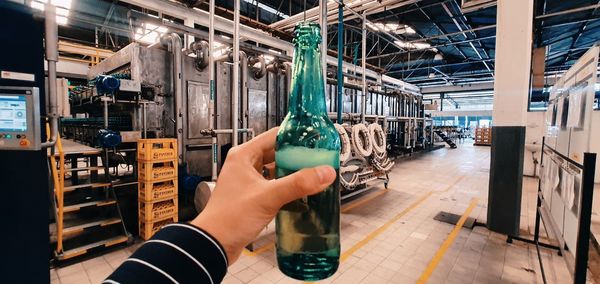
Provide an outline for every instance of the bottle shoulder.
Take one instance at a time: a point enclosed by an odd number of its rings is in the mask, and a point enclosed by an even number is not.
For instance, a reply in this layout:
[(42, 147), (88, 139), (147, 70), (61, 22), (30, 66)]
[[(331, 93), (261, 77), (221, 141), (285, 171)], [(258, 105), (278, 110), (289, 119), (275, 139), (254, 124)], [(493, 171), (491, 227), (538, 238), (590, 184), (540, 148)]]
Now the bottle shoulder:
[(288, 146), (300, 146), (308, 148), (313, 148), (335, 150), (340, 150), (341, 146), (339, 135), (333, 124), (326, 114), (318, 115), (317, 116), (288, 113), (281, 124), (277, 137), (276, 148), (279, 150)]

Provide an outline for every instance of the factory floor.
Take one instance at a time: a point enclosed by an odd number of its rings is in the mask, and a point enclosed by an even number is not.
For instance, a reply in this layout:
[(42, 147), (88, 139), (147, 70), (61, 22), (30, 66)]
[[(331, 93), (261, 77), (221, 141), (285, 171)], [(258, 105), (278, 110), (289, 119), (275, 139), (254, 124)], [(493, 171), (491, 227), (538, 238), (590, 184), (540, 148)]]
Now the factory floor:
[[(491, 232), (482, 226), (476, 226), (472, 230), (434, 220), (434, 216), (443, 211), (476, 218), (479, 223), (486, 223), (486, 212), (490, 148), (473, 146), (466, 142), (455, 149), (446, 148), (418, 156), (414, 159), (398, 163), (390, 174), (389, 190), (378, 188), (342, 206), (342, 249), (341, 264), (337, 273), (321, 283), (415, 283), (420, 279), (432, 283), (543, 283), (535, 246), (516, 241), (509, 245), (506, 241), (506, 236)], [(272, 240), (272, 224), (256, 243), (254, 252), (245, 251), (238, 261), (229, 267), (229, 273), (222, 283), (300, 283), (285, 276), (277, 269)], [(98, 283), (135, 250), (135, 245), (83, 262), (51, 271), (52, 283)], [(524, 178), (521, 226), (522, 236), (527, 238), (533, 231), (535, 213), (537, 180), (530, 178)], [(541, 249), (548, 283), (567, 283), (572, 282), (564, 261), (555, 251)]]

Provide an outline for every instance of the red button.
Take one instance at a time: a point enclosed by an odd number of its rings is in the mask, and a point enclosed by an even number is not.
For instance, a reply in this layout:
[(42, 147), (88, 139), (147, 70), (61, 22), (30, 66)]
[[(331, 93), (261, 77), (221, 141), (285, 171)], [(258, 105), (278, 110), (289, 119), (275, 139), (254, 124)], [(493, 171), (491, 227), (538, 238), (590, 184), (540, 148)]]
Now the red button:
[(24, 140), (21, 140), (19, 144), (24, 147), (29, 146), (30, 142), (26, 139), (22, 139)]

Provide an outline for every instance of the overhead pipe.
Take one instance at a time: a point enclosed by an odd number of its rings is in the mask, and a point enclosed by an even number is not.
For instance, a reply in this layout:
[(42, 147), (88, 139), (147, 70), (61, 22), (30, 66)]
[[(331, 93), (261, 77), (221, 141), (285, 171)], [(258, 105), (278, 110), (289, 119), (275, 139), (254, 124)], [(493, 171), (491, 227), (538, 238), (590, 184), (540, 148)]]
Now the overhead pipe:
[(47, 3), (45, 9), (45, 36), (46, 58), (48, 66), (48, 86), (49, 108), (50, 126), (51, 134), (47, 141), (41, 144), (43, 148), (55, 146), (59, 134), (58, 123), (58, 104), (56, 80), (57, 79), (56, 70), (56, 66), (59, 57), (58, 52), (58, 27), (56, 21), (56, 8), (53, 4)]
[(175, 109), (174, 113), (175, 117), (175, 132), (174, 134), (177, 139), (179, 157), (178, 157), (180, 165), (185, 159), (183, 149), (183, 112), (182, 114), (183, 97), (182, 54), (182, 48), (181, 37), (176, 33), (171, 33), (161, 38), (161, 43), (170, 47), (172, 55), (172, 62), (173, 66), (172, 71), (172, 91), (174, 95), (174, 101)]

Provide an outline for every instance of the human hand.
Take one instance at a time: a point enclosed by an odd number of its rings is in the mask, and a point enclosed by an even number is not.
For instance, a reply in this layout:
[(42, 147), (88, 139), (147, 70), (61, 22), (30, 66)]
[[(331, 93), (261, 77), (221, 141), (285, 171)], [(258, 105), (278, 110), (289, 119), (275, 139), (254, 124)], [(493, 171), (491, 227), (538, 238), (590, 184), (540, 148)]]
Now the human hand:
[(300, 170), (291, 175), (279, 179), (271, 180), (265, 179), (262, 174), (263, 166), (274, 162), (275, 152), (274, 147), (278, 128), (273, 128), (248, 142), (230, 149), (220, 174), (214, 191), (205, 209), (190, 223), (212, 234), (226, 250), (229, 266), (238, 259), (244, 247), (255, 239), (263, 228), (273, 219), (281, 207), (290, 202), (308, 195), (319, 193), (328, 187), (336, 178), (336, 171), (331, 166), (322, 166)]

